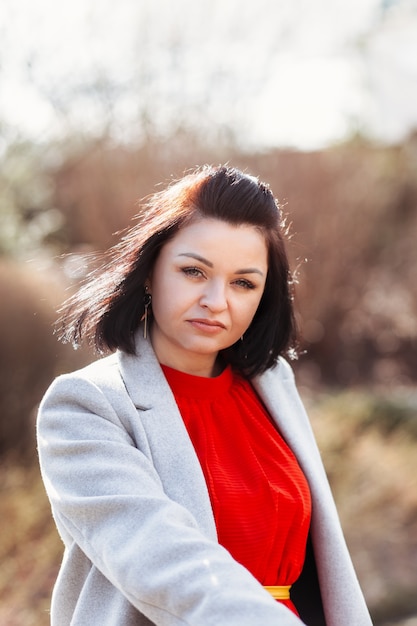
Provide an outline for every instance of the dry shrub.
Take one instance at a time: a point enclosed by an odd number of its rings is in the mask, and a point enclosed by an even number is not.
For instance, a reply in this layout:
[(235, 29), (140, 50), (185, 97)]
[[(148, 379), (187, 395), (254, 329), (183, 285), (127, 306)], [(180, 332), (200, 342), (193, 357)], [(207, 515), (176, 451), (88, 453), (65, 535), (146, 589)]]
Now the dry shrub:
[[(63, 164), (52, 173), (55, 185), (54, 204), (65, 217), (66, 227), (63, 241), (68, 251), (79, 246), (89, 245), (94, 249), (105, 249), (116, 242), (113, 234), (126, 228), (137, 210), (137, 201), (156, 191), (160, 183), (167, 183), (174, 178), (180, 177), (186, 169), (207, 162), (217, 161), (218, 155), (214, 154), (212, 149), (201, 150), (199, 146), (195, 146), (193, 138), (188, 137), (185, 143), (178, 137), (168, 141), (150, 139), (146, 144), (139, 146), (125, 146), (117, 145), (105, 140), (86, 146), (65, 160)], [(224, 159), (228, 158), (231, 148), (225, 148), (221, 151)]]
[(70, 347), (60, 346), (53, 335), (52, 326), (55, 316), (55, 306), (63, 297), (64, 289), (51, 271), (48, 275), (35, 267), (1, 259), (0, 264), (0, 418), (0, 457), (11, 452), (20, 459), (32, 460), (35, 452), (34, 439), (34, 419), (37, 406), (46, 388), (56, 374), (74, 362)]
[(309, 154), (282, 152), (259, 156), (250, 160), (250, 167), (269, 181), (279, 199), (285, 203), (292, 223), (293, 240), (290, 249), (294, 269), (300, 266), (300, 283), (297, 288), (297, 302), (307, 355), (300, 363), (309, 374), (311, 383), (353, 384), (375, 382), (393, 386), (415, 382), (417, 370), (417, 293), (414, 274), (417, 263), (417, 247), (414, 242), (417, 231), (417, 138), (398, 148), (378, 148), (358, 141), (323, 152)]

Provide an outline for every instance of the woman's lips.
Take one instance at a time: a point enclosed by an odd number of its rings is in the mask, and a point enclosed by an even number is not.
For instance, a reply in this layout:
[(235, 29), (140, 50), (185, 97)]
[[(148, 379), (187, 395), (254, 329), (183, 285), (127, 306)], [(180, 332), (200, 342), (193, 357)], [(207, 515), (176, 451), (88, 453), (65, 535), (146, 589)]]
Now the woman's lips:
[(225, 325), (220, 322), (215, 320), (199, 319), (190, 319), (189, 322), (193, 327), (206, 333), (215, 334), (225, 329)]

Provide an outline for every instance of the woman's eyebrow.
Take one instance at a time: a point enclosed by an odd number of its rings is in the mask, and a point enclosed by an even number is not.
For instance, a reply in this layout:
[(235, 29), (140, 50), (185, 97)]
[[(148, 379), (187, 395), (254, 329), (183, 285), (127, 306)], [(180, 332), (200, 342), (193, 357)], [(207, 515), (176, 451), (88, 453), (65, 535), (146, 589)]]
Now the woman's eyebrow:
[(234, 273), (238, 275), (245, 274), (256, 273), (263, 277), (265, 275), (264, 274), (260, 269), (256, 268), (246, 268), (235, 271), (237, 272)]
[(183, 256), (187, 257), (192, 258), (201, 262), (207, 266), (211, 268), (213, 268), (213, 263), (212, 263), (203, 257), (195, 253), (190, 252), (188, 253), (182, 253), (177, 256)]
[[(196, 253), (189, 252), (187, 253), (181, 253), (177, 256), (183, 256), (197, 260), (209, 267), (213, 269), (213, 263)], [(263, 277), (264, 273), (260, 269), (256, 268), (244, 268), (242, 269), (236, 270), (235, 274), (238, 275), (248, 274), (252, 273), (256, 273)]]

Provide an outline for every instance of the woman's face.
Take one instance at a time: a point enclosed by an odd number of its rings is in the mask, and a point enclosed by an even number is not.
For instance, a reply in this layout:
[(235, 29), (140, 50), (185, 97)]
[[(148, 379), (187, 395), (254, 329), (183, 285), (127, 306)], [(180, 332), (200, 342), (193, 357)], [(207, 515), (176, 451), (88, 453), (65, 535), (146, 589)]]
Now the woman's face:
[(219, 351), (232, 345), (242, 336), (251, 323), (263, 294), (268, 268), (268, 252), (264, 237), (255, 227), (246, 224), (235, 226), (220, 220), (204, 218), (193, 222), (181, 229), (161, 250), (149, 279), (149, 290), (152, 296), (153, 320), (151, 330), (151, 340), (158, 360), (163, 364), (188, 373), (204, 376), (214, 376), (217, 372), (216, 361)]

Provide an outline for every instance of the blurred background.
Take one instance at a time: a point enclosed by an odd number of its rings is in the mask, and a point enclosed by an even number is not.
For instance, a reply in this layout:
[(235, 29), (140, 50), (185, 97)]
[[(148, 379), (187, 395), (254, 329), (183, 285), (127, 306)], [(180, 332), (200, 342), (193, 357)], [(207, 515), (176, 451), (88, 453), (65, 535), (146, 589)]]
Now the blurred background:
[(2, 0), (0, 7), (0, 487), (0, 623), (5, 626), (47, 626), (51, 591), (62, 553), (38, 471), (34, 435), (36, 408), (47, 386), (57, 374), (80, 366), (95, 357), (59, 344), (52, 330), (57, 308), (87, 272), (91, 253), (108, 249), (135, 214), (138, 200), (195, 165), (230, 163), (266, 180), (280, 201), (291, 225), (290, 257), (298, 277), (296, 307), (303, 338), (303, 354), (294, 364), (300, 390), (311, 416), (356, 568), (377, 626), (417, 626), (417, 286), (417, 0), (199, 0), (117, 0), (73, 0), (68, 4), (44, 0)]

